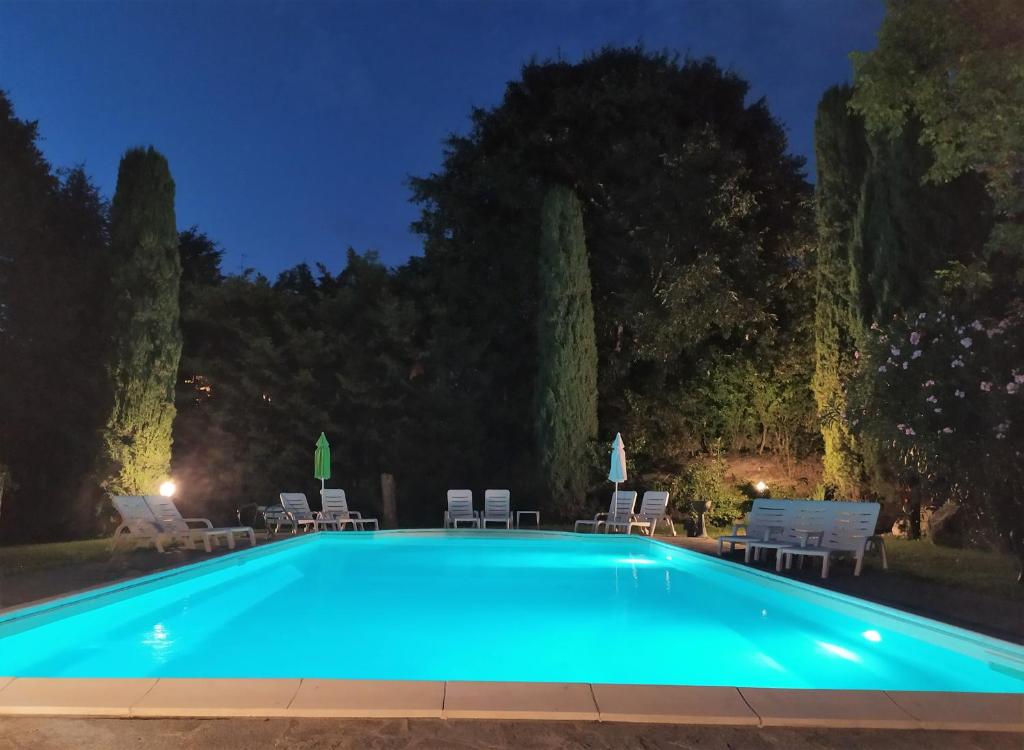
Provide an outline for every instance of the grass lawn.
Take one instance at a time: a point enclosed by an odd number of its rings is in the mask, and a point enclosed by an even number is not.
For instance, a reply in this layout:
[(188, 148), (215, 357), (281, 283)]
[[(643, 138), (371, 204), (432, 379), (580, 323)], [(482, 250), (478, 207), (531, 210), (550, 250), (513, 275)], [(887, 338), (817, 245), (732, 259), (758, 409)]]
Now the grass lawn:
[(0, 569), (9, 572), (17, 570), (33, 570), (69, 566), (90, 562), (101, 562), (110, 560), (113, 556), (110, 538), (95, 539), (65, 542), (8, 546), (0, 546)]
[[(884, 536), (890, 571), (918, 579), (947, 586), (1000, 596), (1015, 600), (1024, 600), (1024, 586), (1016, 583), (1017, 563), (1013, 556), (989, 551), (974, 549), (958, 549), (938, 546), (926, 540), (909, 540)], [(710, 536), (715, 537), (730, 533), (732, 528), (712, 528), (707, 529)]]

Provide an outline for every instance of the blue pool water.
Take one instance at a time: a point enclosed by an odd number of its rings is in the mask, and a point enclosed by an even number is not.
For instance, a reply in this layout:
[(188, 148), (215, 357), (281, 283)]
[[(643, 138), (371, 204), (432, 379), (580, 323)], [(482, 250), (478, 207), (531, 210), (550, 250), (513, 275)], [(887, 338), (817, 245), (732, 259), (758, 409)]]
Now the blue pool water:
[(357, 534), (320, 533), (143, 579), (141, 583), (60, 601), (0, 618), (0, 675), (68, 677), (290, 677), (588, 682), (766, 687), (1024, 692), (1024, 648), (802, 585), (638, 537), (487, 532)]

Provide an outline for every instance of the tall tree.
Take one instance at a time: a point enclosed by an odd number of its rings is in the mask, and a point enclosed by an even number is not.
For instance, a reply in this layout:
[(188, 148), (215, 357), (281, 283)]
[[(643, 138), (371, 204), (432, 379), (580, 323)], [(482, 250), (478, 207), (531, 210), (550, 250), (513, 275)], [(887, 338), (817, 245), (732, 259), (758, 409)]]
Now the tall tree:
[(0, 473), (8, 476), (0, 510), (0, 527), (21, 539), (64, 536), (82, 531), (78, 510), (90, 506), (95, 499), (96, 438), (108, 404), (103, 373), (106, 337), (101, 320), (105, 295), (106, 205), (81, 167), (54, 173), (36, 146), (36, 125), (18, 120), (8, 99), (0, 94), (0, 268), (0, 433)]
[(152, 147), (128, 150), (120, 162), (116, 191), (111, 206), (111, 284), (112, 344), (109, 377), (113, 392), (113, 406), (104, 429), (105, 488), (112, 493), (151, 494), (170, 471), (172, 428), (175, 413), (174, 392), (182, 343), (179, 325), (179, 289), (181, 270), (174, 206), (174, 184), (166, 159)]
[(590, 473), (589, 446), (597, 436), (597, 360), (590, 272), (580, 202), (572, 190), (561, 185), (549, 189), (543, 203), (538, 259), (539, 281), (536, 407), (535, 428), (542, 482), (555, 512), (567, 518), (580, 508), (585, 498)]
[(990, 251), (1020, 255), (1024, 246), (1024, 85), (1024, 17), (1018, 0), (889, 0), (875, 51), (853, 54), (856, 88), (851, 104), (864, 118), (869, 132), (895, 136), (918, 121), (917, 137), (931, 152), (924, 179), (939, 184), (971, 171), (983, 176), (994, 203), (997, 220)]
[(852, 268), (859, 254), (856, 248), (858, 204), (868, 159), (868, 149), (861, 121), (847, 111), (851, 90), (842, 85), (828, 90), (819, 104), (815, 128), (815, 148), (818, 172), (817, 189), (818, 252), (817, 263), (817, 301), (815, 321), (815, 360), (814, 387), (825, 450), (822, 480), (827, 494), (846, 498), (861, 497), (863, 481), (863, 467), (855, 436), (848, 420), (846, 385), (853, 371), (858, 332), (863, 328), (853, 315), (858, 306), (853, 299)]
[(991, 224), (989, 200), (976, 174), (963, 174), (940, 185), (923, 180), (931, 162), (931, 150), (916, 138), (920, 126), (912, 119), (899, 134), (869, 133), (862, 117), (849, 108), (855, 92), (848, 86), (830, 89), (820, 102), (816, 127), (816, 150), (819, 174), (817, 211), (819, 232), (815, 388), (825, 450), (823, 482), (840, 496), (855, 497), (881, 490), (888, 472), (883, 450), (859, 440), (849, 417), (849, 386), (872, 325), (884, 325), (895, 316), (935, 304), (940, 293), (936, 273), (953, 262), (969, 262), (980, 255)]

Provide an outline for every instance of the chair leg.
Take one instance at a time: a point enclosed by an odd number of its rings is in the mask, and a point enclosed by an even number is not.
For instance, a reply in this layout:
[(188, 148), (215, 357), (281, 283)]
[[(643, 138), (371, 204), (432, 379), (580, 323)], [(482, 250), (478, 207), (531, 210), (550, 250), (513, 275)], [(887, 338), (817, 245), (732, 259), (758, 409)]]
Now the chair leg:
[(864, 555), (863, 552), (856, 556), (855, 561), (855, 565), (854, 576), (860, 576), (863, 564)]
[(821, 577), (824, 579), (828, 577), (829, 568), (830, 562), (830, 554), (826, 554), (823, 556), (822, 571)]
[(785, 556), (782, 549), (776, 551), (776, 572), (781, 574), (783, 567), (783, 563)]

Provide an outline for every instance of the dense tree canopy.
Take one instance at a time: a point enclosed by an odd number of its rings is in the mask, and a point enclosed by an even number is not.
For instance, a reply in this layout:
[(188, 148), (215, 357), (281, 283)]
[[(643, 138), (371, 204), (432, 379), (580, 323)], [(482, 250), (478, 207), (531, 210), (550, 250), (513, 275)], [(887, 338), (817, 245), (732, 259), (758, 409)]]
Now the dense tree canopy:
[[(786, 402), (804, 416), (773, 421), (775, 428), (809, 427), (807, 348), (798, 367), (777, 367), (795, 351), (789, 339), (806, 317), (809, 194), (799, 159), (787, 154), (785, 136), (762, 100), (747, 104), (748, 84), (707, 60), (682, 61), (637, 49), (609, 49), (577, 63), (528, 63), (496, 109), (474, 111), (471, 133), (451, 138), (441, 172), (412, 182), (416, 198), (425, 208), (417, 227), (424, 237), (425, 259), (419, 267), (427, 297), (428, 374), (467, 403), (489, 403), (487, 412), (466, 409), (468, 432), (486, 437), (475, 458), (494, 467), (529, 446), (529, 422), (521, 417), (520, 404), (531, 401), (537, 359), (531, 323), (537, 316), (537, 236), (543, 186), (551, 182), (575, 185), (582, 204), (592, 274), (599, 361), (600, 418), (605, 438), (620, 429), (629, 436), (633, 459), (643, 465), (672, 465), (723, 430), (712, 402), (745, 400), (753, 383), (726, 376), (736, 368), (772, 377), (785, 370), (798, 397)], [(764, 442), (760, 412), (737, 408), (742, 426), (732, 425), (733, 448), (756, 447)], [(741, 387), (742, 395), (720, 392), (725, 382)], [(713, 398), (693, 398), (697, 389)]]
[(80, 167), (56, 174), (38, 151), (36, 124), (18, 120), (6, 95), (0, 94), (0, 411), (0, 527), (17, 528), (22, 535), (63, 535), (89, 527), (96, 498), (94, 467), (98, 453), (98, 432), (108, 406), (103, 366), (106, 344), (103, 321), (103, 283), (106, 267), (107, 207), (94, 186)]

